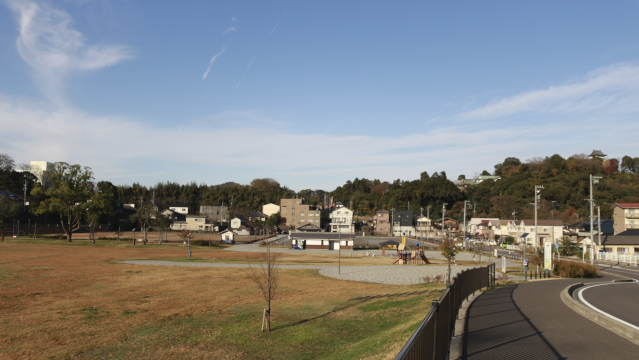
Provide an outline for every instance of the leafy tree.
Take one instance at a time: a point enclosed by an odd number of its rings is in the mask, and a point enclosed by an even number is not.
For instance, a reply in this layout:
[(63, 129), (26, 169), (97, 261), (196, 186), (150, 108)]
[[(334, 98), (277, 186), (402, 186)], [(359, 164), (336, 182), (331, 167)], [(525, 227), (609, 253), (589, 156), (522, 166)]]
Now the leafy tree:
[(40, 203), (36, 213), (41, 214), (53, 213), (59, 215), (61, 224), (69, 242), (71, 242), (73, 232), (79, 229), (81, 219), (89, 207), (97, 209), (104, 202), (97, 195), (93, 181), (93, 173), (89, 167), (82, 167), (79, 165), (72, 165), (62, 162), (58, 162), (50, 169), (45, 173), (51, 185), (46, 189), (38, 185), (32, 192), (33, 196), (44, 196), (45, 200)]
[(495, 170), (495, 175), (502, 175), (502, 173), (505, 168), (509, 168), (516, 167), (521, 165), (521, 161), (517, 158), (513, 157), (509, 157), (504, 160), (505, 161), (494, 166)]
[(18, 215), (19, 210), (19, 206), (16, 202), (12, 201), (9, 197), (0, 195), (0, 231), (1, 241), (4, 241), (4, 226), (11, 220)]
[(445, 257), (448, 261), (448, 281), (450, 284), (451, 262), (455, 262), (455, 258), (459, 250), (455, 245), (452, 239), (447, 239), (449, 240), (443, 241), (440, 245), (441, 255)]
[(510, 245), (514, 244), (515, 240), (515, 238), (511, 236), (506, 236), (504, 240), (504, 243), (508, 245)]
[(429, 178), (429, 176), (428, 172), (425, 171), (420, 174), (420, 180), (423, 181), (427, 181)]
[(278, 226), (281, 221), (281, 216), (279, 212), (270, 216), (267, 221), (267, 225), (271, 228), (274, 228)]
[(148, 240), (147, 235), (150, 227), (155, 219), (162, 217), (160, 213), (155, 210), (150, 206), (146, 205), (139, 208), (130, 218), (131, 222), (137, 222), (143, 235), (143, 244), (147, 244)]
[(465, 175), (461, 174), (463, 175), (459, 175), (458, 177), (458, 181), (464, 180), (466, 179)]
[(483, 170), (485, 171), (482, 171), (481, 175), (487, 176), (491, 175), (487, 170)]

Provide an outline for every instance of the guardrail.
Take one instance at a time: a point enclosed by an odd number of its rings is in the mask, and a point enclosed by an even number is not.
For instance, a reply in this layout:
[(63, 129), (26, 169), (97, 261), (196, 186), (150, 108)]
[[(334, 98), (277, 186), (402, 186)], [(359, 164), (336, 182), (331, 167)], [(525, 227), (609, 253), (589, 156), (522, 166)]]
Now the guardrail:
[(485, 287), (494, 286), (495, 278), (495, 263), (485, 267), (468, 269), (457, 275), (438, 300), (433, 300), (433, 306), (425, 318), (397, 356), (396, 360), (430, 359), (435, 360), (447, 359), (450, 348), (450, 344), (454, 331), (454, 327), (459, 309), (464, 300), (476, 291)]

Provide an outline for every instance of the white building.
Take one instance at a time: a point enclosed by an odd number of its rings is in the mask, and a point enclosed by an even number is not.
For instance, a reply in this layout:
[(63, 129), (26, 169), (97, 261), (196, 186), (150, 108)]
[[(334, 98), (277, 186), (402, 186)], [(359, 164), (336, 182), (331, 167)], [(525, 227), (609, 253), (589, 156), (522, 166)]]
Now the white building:
[(415, 229), (416, 233), (416, 236), (424, 238), (432, 237), (437, 235), (436, 230), (432, 227), (432, 223), (431, 219), (430, 219), (425, 216), (416, 219), (416, 225)]
[(181, 230), (194, 231), (211, 231), (213, 224), (206, 222), (206, 215), (187, 215), (185, 221), (174, 221), (171, 227), (172, 230), (183, 231)]
[(330, 232), (353, 233), (355, 232), (353, 221), (353, 211), (347, 208), (340, 204), (338, 204), (336, 209), (335, 209), (328, 215), (331, 220), (330, 225)]
[(535, 224), (534, 219), (523, 219), (520, 226), (523, 232), (528, 234), (526, 238), (526, 243), (536, 247), (543, 246), (543, 243), (553, 238), (553, 244), (558, 244), (563, 239), (563, 222), (559, 220), (543, 219), (545, 220), (538, 219), (537, 224), (537, 231), (538, 241), (535, 241)]
[(30, 161), (30, 170), (14, 170), (17, 172), (29, 172), (33, 174), (37, 179), (40, 184), (45, 184), (47, 180), (45, 172), (52, 169), (55, 164), (50, 162), (42, 161)]
[(263, 205), (262, 213), (263, 213), (270, 217), (272, 215), (280, 212), (280, 206), (277, 205), (272, 203), (268, 203), (270, 204)]
[(477, 228), (480, 224), (485, 222), (488, 221), (499, 221), (499, 219), (497, 218), (471, 218), (469, 222), (468, 221), (466, 225), (467, 227), (466, 231), (467, 233), (476, 234), (476, 233), (478, 229)]
[(169, 209), (177, 213), (179, 213), (183, 215), (188, 215), (188, 208), (187, 206), (179, 205), (173, 205), (169, 206)]

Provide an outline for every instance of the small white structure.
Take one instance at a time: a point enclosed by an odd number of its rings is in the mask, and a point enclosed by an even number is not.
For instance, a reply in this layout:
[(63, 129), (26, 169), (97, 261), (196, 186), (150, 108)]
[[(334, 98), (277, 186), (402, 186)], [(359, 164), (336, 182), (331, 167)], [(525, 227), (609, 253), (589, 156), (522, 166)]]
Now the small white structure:
[(234, 241), (234, 238), (237, 234), (233, 231), (229, 229), (223, 230), (225, 231), (220, 232), (221, 238), (222, 236), (222, 241)]
[(270, 217), (272, 215), (280, 212), (280, 206), (272, 203), (268, 203), (270, 204), (263, 205), (262, 212), (263, 213)]

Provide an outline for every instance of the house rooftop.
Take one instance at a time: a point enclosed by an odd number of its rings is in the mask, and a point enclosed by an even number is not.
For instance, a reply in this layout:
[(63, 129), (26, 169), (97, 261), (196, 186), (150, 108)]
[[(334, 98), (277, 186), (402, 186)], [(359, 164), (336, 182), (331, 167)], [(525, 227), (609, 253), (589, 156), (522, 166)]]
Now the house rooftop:
[(605, 157), (608, 155), (604, 154), (601, 150), (593, 150), (593, 152), (588, 156), (595, 157)]
[(620, 207), (625, 209), (626, 208), (639, 208), (639, 203), (616, 203), (615, 205), (619, 206)]

